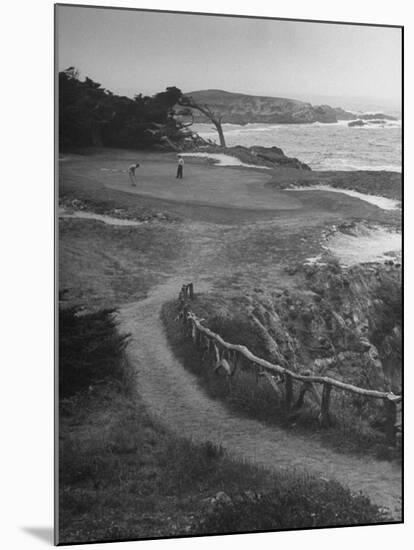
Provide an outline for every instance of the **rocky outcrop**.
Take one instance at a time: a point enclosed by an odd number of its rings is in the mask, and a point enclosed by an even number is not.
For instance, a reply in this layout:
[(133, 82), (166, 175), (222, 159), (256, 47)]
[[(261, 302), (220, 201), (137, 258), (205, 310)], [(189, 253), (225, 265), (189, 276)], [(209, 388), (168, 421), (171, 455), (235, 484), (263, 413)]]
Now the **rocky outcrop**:
[(370, 125), (384, 125), (388, 121), (393, 121), (397, 120), (396, 118), (391, 116), (385, 115), (381, 113), (374, 114), (362, 114), (358, 115), (358, 119), (350, 121), (347, 126), (354, 127)]
[(275, 146), (271, 147), (253, 146), (248, 148), (243, 146), (225, 147), (211, 145), (209, 146), (200, 148), (200, 151), (214, 153), (219, 153), (229, 155), (237, 158), (246, 164), (250, 164), (272, 168), (285, 167), (310, 171), (310, 167), (296, 158), (286, 156), (283, 151), (283, 150)]
[[(298, 319), (308, 322), (304, 315), (309, 307), (313, 312), (309, 319), (309, 333), (314, 341), (312, 346), (316, 351), (316, 343), (321, 337), (329, 343), (325, 353), (316, 352), (310, 357), (314, 362), (314, 371), (320, 374), (331, 374), (362, 386), (370, 388), (378, 388), (397, 393), (401, 391), (401, 356), (402, 350), (401, 327), (401, 265), (390, 260), (387, 264), (370, 264), (357, 266), (350, 269), (342, 268), (335, 262), (324, 265), (302, 265), (305, 286), (314, 293), (314, 305), (310, 299), (305, 306), (306, 299), (302, 296), (298, 310)], [(333, 357), (335, 362), (325, 361)]]
[(397, 120), (395, 117), (381, 113), (366, 113), (368, 114), (363, 114), (359, 115), (359, 118), (363, 120), (386, 120), (393, 121)]
[[(383, 263), (375, 262), (357, 265), (350, 268), (342, 267), (332, 255), (325, 258), (323, 263), (291, 262), (285, 264), (285, 273), (292, 278), (289, 284), (267, 291), (262, 288), (255, 288), (245, 292), (237, 303), (233, 300), (221, 303), (219, 314), (214, 316), (204, 311), (207, 326), (226, 340), (246, 345), (253, 353), (273, 363), (302, 374), (310, 371), (313, 375), (330, 377), (363, 388), (402, 393), (402, 325), (401, 264), (390, 259)], [(335, 231), (350, 231), (350, 224), (346, 223)]]
[[(338, 107), (332, 107), (328, 105), (314, 106), (310, 103), (292, 99), (234, 93), (218, 90), (203, 90), (188, 93), (198, 104), (207, 104), (215, 112), (224, 115), (223, 122), (236, 124), (259, 123), (286, 123), (295, 124), (319, 122), (326, 123), (334, 123), (340, 120), (355, 120), (355, 114)], [(194, 121), (199, 122), (207, 122), (206, 118), (199, 112), (194, 111)], [(380, 114), (372, 115), (360, 115), (365, 119), (376, 118), (393, 119)]]
[(348, 125), (350, 127), (358, 127), (365, 126), (366, 124), (363, 120), (359, 119), (349, 122)]
[[(308, 102), (285, 98), (265, 96), (257, 96), (212, 89), (190, 92), (186, 95), (191, 96), (198, 104), (207, 104), (214, 112), (224, 115), (223, 122), (243, 125), (249, 123), (265, 123), (298, 124), (318, 122), (325, 123), (335, 123), (341, 120), (354, 120), (356, 117), (355, 113), (349, 112), (339, 107), (332, 107), (326, 104), (315, 106)], [(376, 119), (387, 120), (396, 120), (394, 117), (380, 113), (369, 113), (358, 115), (361, 120), (372, 120)], [(194, 111), (194, 122), (209, 122), (207, 118), (200, 112)]]

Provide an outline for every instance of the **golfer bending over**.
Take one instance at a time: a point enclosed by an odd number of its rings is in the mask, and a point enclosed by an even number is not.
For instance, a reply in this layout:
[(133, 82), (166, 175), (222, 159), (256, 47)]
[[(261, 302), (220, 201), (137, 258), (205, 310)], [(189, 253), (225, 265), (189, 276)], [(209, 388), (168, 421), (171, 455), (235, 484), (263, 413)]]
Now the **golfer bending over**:
[(129, 167), (127, 171), (129, 175), (129, 176), (132, 186), (136, 186), (136, 178), (135, 171), (140, 165), (141, 164), (137, 163), (130, 166)]
[(181, 155), (178, 155), (178, 160), (177, 173), (176, 178), (182, 179), (183, 175), (183, 172), (184, 160)]

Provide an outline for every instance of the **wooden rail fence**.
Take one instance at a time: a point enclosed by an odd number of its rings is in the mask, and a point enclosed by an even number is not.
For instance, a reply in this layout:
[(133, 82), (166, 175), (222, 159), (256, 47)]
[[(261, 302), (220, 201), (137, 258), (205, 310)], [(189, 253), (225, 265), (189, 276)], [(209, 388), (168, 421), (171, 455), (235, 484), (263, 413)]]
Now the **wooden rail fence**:
[[(226, 375), (230, 389), (233, 377), (240, 365), (249, 366), (254, 370), (257, 378), (262, 377), (267, 380), (284, 405), (287, 414), (300, 408), (303, 404), (306, 393), (309, 392), (320, 409), (319, 422), (322, 427), (329, 426), (331, 422), (330, 413), (330, 400), (332, 390), (336, 388), (355, 394), (384, 401), (386, 416), (385, 434), (388, 445), (395, 446), (397, 441), (397, 405), (402, 402), (402, 396), (396, 395), (391, 392), (385, 392), (361, 388), (329, 377), (312, 375), (310, 371), (299, 374), (255, 356), (246, 346), (227, 343), (217, 334), (201, 324), (203, 320), (198, 318), (191, 310), (189, 302), (194, 299), (194, 287), (193, 282), (182, 286), (178, 297), (181, 307), (179, 317), (188, 329), (194, 344), (203, 352), (203, 357), (211, 358), (215, 372), (221, 371)], [(294, 403), (293, 385), (295, 381), (301, 384), (298, 397)], [(318, 385), (323, 387), (321, 393)]]

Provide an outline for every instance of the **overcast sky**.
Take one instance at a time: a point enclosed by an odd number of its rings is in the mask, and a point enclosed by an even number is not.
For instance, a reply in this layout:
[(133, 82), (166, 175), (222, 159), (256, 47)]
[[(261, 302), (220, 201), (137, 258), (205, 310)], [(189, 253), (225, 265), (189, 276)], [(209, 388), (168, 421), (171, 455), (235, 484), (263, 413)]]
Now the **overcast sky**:
[(171, 14), (60, 6), (57, 15), (58, 57), (59, 70), (72, 66), (78, 67), (82, 77), (89, 76), (115, 93), (132, 96), (138, 93), (153, 94), (173, 84), (185, 92), (210, 88), (261, 95), (281, 96), (316, 101), (322, 98), (361, 98), (379, 104), (388, 104), (398, 108), (401, 94), (401, 29), (363, 26), (280, 21), (179, 14)]

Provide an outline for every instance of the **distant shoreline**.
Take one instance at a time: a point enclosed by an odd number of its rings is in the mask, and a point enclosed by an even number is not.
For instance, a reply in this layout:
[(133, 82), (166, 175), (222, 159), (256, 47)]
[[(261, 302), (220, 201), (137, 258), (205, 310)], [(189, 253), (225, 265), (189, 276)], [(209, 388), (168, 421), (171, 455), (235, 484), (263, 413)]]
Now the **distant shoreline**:
[[(208, 89), (185, 93), (199, 104), (207, 104), (214, 112), (219, 113), (223, 116), (222, 122), (235, 124), (258, 123), (303, 124), (315, 122), (326, 123), (335, 123), (342, 120), (349, 121), (357, 119), (368, 120), (376, 119), (387, 120), (396, 120), (396, 117), (377, 109), (370, 110), (354, 109), (348, 111), (341, 107), (333, 107), (327, 104), (314, 105), (310, 102), (282, 97), (262, 96), (229, 92), (224, 90)], [(207, 121), (206, 117), (199, 112), (193, 112), (194, 122), (202, 122)]]

